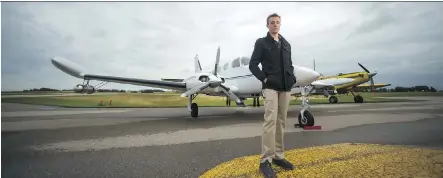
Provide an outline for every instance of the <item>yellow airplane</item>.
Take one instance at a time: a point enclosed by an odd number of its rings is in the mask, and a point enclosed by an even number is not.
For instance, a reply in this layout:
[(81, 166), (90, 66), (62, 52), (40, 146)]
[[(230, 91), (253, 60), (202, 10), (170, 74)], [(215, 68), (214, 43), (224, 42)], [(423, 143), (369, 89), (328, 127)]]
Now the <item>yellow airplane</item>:
[[(349, 78), (354, 79), (350, 82), (339, 85), (336, 85), (328, 89), (330, 89), (335, 90), (337, 94), (345, 94), (349, 92), (351, 92), (354, 97), (355, 104), (356, 103), (363, 103), (363, 97), (361, 96), (357, 93), (357, 95), (354, 94), (357, 90), (366, 89), (370, 88), (374, 93), (376, 87), (377, 88), (384, 87), (386, 86), (390, 86), (390, 84), (374, 84), (373, 78), (377, 73), (377, 71), (373, 72), (372, 73), (359, 63), (358, 64), (359, 66), (365, 70), (361, 72), (343, 73), (339, 73), (338, 75), (334, 76), (320, 76), (318, 79), (320, 80), (338, 78)], [(327, 91), (323, 93), (325, 94), (324, 95), (329, 97), (329, 102), (332, 103), (337, 103), (339, 99), (335, 96), (331, 96), (336, 93), (331, 93)], [(370, 85), (368, 84), (363, 84), (370, 81)]]

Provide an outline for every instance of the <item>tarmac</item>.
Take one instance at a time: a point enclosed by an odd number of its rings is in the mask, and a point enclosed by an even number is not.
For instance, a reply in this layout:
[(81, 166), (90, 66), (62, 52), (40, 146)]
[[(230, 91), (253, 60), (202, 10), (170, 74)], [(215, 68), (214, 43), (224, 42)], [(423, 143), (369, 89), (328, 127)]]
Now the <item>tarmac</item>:
[[(162, 177), (255, 177), (260, 176), (258, 171), (263, 113), (263, 108), (211, 107), (199, 107), (199, 118), (192, 118), (186, 108), (123, 108), (107, 109), (63, 108), (44, 106), (2, 103), (2, 177)], [(412, 102), (313, 105), (311, 111), (316, 120), (316, 125), (322, 126), (322, 130), (305, 130), (294, 127), (301, 106), (291, 106), (286, 126), (285, 145), (287, 159), (294, 163), (297, 169), (290, 171), (277, 170), (280, 177), (399, 177), (443, 177), (443, 97), (413, 97)]]

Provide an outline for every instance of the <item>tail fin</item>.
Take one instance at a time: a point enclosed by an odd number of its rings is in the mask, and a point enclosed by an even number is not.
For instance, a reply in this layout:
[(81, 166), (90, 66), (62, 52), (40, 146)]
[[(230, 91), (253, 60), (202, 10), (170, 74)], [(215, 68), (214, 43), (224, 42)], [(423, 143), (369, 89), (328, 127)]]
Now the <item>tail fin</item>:
[(196, 59), (194, 61), (195, 69), (195, 73), (198, 73), (202, 71), (202, 70), (199, 60), (198, 55), (196, 55), (194, 59)]

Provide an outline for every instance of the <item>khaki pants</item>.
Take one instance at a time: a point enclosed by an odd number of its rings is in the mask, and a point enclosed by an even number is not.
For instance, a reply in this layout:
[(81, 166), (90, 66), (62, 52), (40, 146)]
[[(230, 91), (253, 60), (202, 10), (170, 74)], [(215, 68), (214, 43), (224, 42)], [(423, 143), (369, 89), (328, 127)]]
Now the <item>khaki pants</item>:
[(270, 163), (273, 159), (284, 159), (284, 132), (287, 115), (290, 99), (290, 92), (281, 92), (270, 89), (263, 89), (263, 94), (265, 110), (263, 127), (262, 140), (262, 156), (260, 162), (265, 162), (267, 159)]

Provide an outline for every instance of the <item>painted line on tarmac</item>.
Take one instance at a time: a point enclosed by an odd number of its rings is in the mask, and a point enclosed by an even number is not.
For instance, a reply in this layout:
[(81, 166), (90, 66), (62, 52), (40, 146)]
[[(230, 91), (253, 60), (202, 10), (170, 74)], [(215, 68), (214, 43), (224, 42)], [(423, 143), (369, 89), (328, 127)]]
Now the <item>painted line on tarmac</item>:
[(20, 111), (6, 112), (2, 112), (2, 117), (24, 117), (43, 116), (63, 115), (85, 114), (92, 114), (111, 113), (121, 113), (130, 111), (132, 110), (88, 110), (80, 111), (82, 110), (77, 110), (75, 111)]
[(220, 116), (214, 115), (216, 116), (200, 116), (197, 118), (195, 118), (191, 116), (186, 117), (182, 117), (180, 118), (189, 119), (199, 119), (214, 118), (222, 118), (231, 117), (229, 116)]
[[(287, 171), (273, 165), (278, 177), (366, 177), (370, 178), (375, 177), (443, 177), (443, 150), (402, 146), (370, 144), (360, 144), (345, 143), (290, 150), (285, 152), (285, 158), (295, 165), (296, 169)], [(232, 178), (237, 177), (245, 178), (254, 177), (263, 177), (258, 168), (259, 166), (260, 155), (255, 155), (238, 158), (221, 164), (203, 173), (200, 178), (213, 177), (228, 177)]]
[[(168, 145), (181, 144), (217, 140), (221, 140), (256, 137), (262, 135), (262, 123), (243, 123), (245, 124), (240, 124), (209, 128), (203, 128), (183, 130), (172, 132), (166, 132), (153, 134), (139, 135), (133, 135), (114, 137), (110, 137), (98, 139), (80, 140), (68, 141), (43, 145), (32, 146), (31, 149), (38, 150), (53, 150), (69, 152), (74, 151), (102, 150), (114, 148), (124, 148)], [(346, 127), (367, 124), (402, 122), (414, 121), (426, 118), (432, 118), (434, 115), (423, 113), (414, 114), (407, 113), (405, 114), (361, 114), (334, 116), (319, 116), (316, 120), (317, 125), (321, 125), (323, 129), (318, 131), (329, 131)], [(293, 124), (298, 123), (295, 118), (288, 118), (286, 126), (285, 132), (304, 132), (304, 130), (299, 128), (295, 128)]]
[(123, 118), (125, 119), (119, 118), (98, 118), (88, 119), (81, 118), (79, 119), (67, 119), (45, 120), (19, 121), (15, 122), (2, 122), (2, 132), (20, 131), (35, 130), (45, 130), (78, 127), (95, 126), (99, 126), (114, 125), (135, 122), (147, 121), (162, 120), (167, 118)]
[(440, 106), (435, 105), (431, 105), (429, 106), (417, 106), (413, 107), (409, 106), (400, 107), (382, 108), (373, 108), (353, 110), (349, 109), (350, 110), (330, 110), (326, 112), (338, 112), (355, 111), (388, 111), (405, 110), (412, 110), (425, 109), (423, 110), (430, 109), (434, 109), (443, 108)]
[[(315, 104), (311, 105), (311, 108), (335, 108), (352, 107), (359, 107), (364, 105), (361, 104)], [(300, 105), (293, 105), (293, 107), (298, 107), (299, 109)]]

